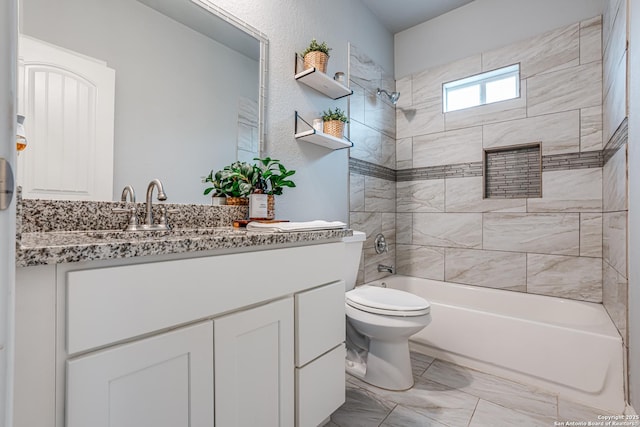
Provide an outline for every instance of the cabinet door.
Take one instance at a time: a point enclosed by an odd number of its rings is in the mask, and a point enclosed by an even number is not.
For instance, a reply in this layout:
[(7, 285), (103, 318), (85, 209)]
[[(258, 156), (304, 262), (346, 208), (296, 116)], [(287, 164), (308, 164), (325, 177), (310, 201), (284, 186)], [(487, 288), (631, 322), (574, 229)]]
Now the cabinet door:
[(263, 427), (294, 426), (294, 356), (293, 299), (289, 298), (244, 311), (228, 315), (214, 320), (215, 364), (215, 412), (216, 426), (233, 427), (258, 426)]
[(214, 413), (213, 402), (213, 322), (206, 322), (121, 346), (80, 357), (69, 361), (67, 367), (67, 427), (105, 427), (109, 426), (128, 427), (155, 426), (164, 427), (213, 426)]

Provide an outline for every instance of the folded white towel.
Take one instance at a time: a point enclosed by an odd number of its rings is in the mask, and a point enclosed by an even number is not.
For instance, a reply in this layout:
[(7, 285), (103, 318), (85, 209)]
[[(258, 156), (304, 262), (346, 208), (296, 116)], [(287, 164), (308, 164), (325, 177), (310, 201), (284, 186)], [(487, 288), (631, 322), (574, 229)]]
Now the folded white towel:
[(246, 227), (248, 231), (275, 232), (287, 232), (310, 231), (320, 230), (341, 229), (346, 228), (346, 224), (339, 221), (335, 221), (313, 220), (315, 221), (299, 222), (291, 222), (269, 223), (252, 222), (248, 223)]

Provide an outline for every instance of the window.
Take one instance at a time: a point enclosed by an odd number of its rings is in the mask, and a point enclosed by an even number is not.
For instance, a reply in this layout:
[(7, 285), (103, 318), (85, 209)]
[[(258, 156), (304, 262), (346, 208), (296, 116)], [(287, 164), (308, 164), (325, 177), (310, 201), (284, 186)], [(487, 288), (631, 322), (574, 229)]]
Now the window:
[(515, 64), (510, 66), (473, 76), (459, 80), (443, 84), (443, 112), (449, 112), (471, 107), (482, 105), (505, 100), (517, 98), (520, 94), (520, 87), (519, 64)]

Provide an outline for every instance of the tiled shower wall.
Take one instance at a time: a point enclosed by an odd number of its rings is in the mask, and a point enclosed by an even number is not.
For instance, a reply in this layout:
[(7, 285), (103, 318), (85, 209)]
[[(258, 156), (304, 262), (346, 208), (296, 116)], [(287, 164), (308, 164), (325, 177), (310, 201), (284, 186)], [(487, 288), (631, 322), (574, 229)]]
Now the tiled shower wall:
[[(397, 80), (397, 88), (402, 94), (397, 110), (397, 215), (396, 248), (398, 273), (453, 282), (598, 302), (602, 301), (602, 19), (597, 17), (535, 37)], [(542, 151), (542, 198), (483, 199), (482, 171), (483, 149), (540, 142)], [(520, 62), (521, 72), (521, 98), (448, 113), (442, 113), (442, 83)], [(453, 168), (445, 173), (428, 175), (428, 171), (438, 171), (444, 167)], [(464, 172), (464, 168), (481, 171), (473, 176)]]
[(627, 108), (627, 0), (609, 0), (606, 5), (603, 21), (603, 39), (604, 53), (603, 60), (604, 98), (603, 107), (604, 141), (606, 145), (604, 152), (605, 162), (603, 177), (603, 303), (627, 345), (628, 290), (627, 229), (628, 204), (627, 197)]
[[(395, 82), (392, 76), (387, 75), (382, 69), (355, 46), (350, 45), (350, 86), (354, 93), (349, 98), (349, 110), (350, 116), (349, 135), (355, 146), (350, 151), (350, 227), (367, 233), (367, 237), (363, 251), (358, 279), (358, 283), (374, 280), (389, 274), (377, 272), (378, 263), (395, 267), (396, 252), (395, 246), (396, 215), (396, 156), (395, 139), (396, 129), (395, 108), (388, 100), (376, 95), (376, 89), (380, 88), (391, 92), (395, 90)], [(383, 233), (389, 245), (388, 253), (376, 254), (373, 245), (374, 238), (379, 233)]]

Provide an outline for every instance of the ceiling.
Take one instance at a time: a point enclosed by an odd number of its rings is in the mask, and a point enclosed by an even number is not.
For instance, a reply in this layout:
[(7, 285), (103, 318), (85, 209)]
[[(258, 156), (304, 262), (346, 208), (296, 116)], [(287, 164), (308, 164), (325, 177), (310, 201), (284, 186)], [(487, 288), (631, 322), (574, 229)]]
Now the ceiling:
[(448, 12), (469, 3), (474, 0), (398, 0), (394, 1), (384, 0), (361, 0), (380, 20), (387, 29), (394, 34)]

